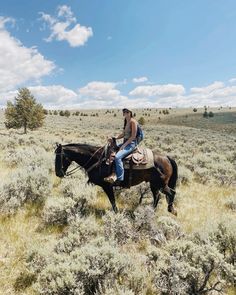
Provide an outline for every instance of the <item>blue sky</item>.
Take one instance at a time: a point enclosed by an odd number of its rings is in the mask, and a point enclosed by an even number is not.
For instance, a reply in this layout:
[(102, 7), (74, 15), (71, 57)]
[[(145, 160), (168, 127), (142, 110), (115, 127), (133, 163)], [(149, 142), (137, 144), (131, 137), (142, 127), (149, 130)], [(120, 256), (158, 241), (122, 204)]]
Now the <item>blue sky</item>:
[(13, 100), (19, 87), (28, 87), (38, 100), (47, 108), (94, 108), (127, 107), (169, 107), (216, 106), (236, 106), (236, 2), (232, 0), (223, 1), (155, 0), (77, 0), (71, 1), (7, 0), (0, 4), (0, 105), (4, 106), (7, 100)]

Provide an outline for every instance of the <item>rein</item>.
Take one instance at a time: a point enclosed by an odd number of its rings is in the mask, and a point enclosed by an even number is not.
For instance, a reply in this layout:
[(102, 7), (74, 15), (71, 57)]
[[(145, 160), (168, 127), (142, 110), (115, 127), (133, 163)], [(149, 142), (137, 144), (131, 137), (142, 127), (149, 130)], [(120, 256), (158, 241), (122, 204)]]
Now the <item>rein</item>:
[(80, 167), (85, 169), (87, 173), (91, 171), (93, 169), (99, 164), (101, 163), (102, 155), (101, 156), (96, 163), (95, 163), (91, 166), (86, 169), (86, 167), (95, 155), (102, 149), (104, 149), (105, 152), (106, 150), (106, 146), (98, 148), (98, 149), (93, 153), (89, 159), (83, 166), (79, 165), (71, 170), (65, 173), (64, 174), (63, 167), (63, 155), (71, 162), (72, 162), (65, 154), (62, 147), (62, 152), (57, 154), (61, 156), (61, 169), (63, 173), (64, 176), (69, 176), (75, 173)]

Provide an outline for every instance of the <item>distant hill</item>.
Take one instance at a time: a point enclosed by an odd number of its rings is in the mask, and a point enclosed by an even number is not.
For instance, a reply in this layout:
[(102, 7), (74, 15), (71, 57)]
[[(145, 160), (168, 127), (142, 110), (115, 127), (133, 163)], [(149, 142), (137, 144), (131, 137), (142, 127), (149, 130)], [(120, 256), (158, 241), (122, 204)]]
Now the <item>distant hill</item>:
[(160, 124), (166, 124), (170, 125), (183, 126), (192, 127), (200, 129), (208, 129), (216, 131), (222, 132), (233, 135), (236, 135), (236, 111), (226, 112), (228, 111), (217, 112), (213, 112), (215, 116), (208, 118), (204, 118), (203, 116), (203, 112), (202, 110), (195, 113), (176, 114), (174, 115), (166, 116), (162, 118), (157, 122)]

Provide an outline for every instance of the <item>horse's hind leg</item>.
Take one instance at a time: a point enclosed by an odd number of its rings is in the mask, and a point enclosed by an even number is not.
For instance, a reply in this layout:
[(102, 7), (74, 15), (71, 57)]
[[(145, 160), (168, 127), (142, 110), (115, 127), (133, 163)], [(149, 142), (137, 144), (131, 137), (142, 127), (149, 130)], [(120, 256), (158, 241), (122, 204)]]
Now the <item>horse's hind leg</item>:
[(153, 196), (153, 208), (155, 209), (157, 207), (160, 197), (160, 195), (159, 188), (153, 185), (151, 185), (151, 189)]
[(175, 215), (176, 216), (177, 216), (177, 212), (175, 208), (174, 207), (174, 203), (173, 205), (175, 195), (175, 191), (173, 190), (172, 189), (171, 193), (164, 192), (166, 196), (166, 198), (168, 205), (168, 212), (169, 212)]

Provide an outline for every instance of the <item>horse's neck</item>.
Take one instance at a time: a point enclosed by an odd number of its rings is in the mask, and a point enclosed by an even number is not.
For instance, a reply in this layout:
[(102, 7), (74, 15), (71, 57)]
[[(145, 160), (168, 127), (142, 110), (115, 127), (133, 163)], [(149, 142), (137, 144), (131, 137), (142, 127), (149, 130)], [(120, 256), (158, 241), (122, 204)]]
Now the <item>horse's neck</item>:
[(96, 147), (89, 147), (89, 149), (83, 146), (69, 146), (71, 147), (67, 147), (65, 150), (72, 161), (75, 161), (78, 165), (83, 166), (87, 164), (87, 163), (91, 165), (92, 164), (96, 161), (97, 161), (97, 155), (94, 155), (94, 154), (98, 148)]

